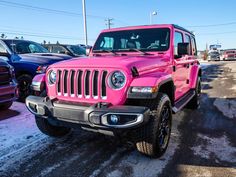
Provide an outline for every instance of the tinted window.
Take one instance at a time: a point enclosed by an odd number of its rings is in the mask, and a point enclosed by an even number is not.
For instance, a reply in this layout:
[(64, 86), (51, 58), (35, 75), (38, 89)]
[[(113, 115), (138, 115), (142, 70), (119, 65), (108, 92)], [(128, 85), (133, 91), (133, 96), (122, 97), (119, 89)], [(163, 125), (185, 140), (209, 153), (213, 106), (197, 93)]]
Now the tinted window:
[(1, 53), (5, 53), (6, 51), (5, 47), (1, 44), (0, 45), (0, 51)]
[(178, 43), (183, 43), (183, 34), (179, 32), (175, 32), (174, 39), (174, 55), (177, 56), (178, 56)]
[(102, 50), (126, 51), (133, 51), (129, 49), (137, 49), (145, 51), (165, 51), (169, 49), (170, 37), (170, 30), (167, 28), (159, 28), (155, 29), (145, 29), (133, 30), (129, 30), (110, 32), (106, 32), (101, 34), (95, 44), (93, 50), (93, 52), (98, 52)]
[(18, 54), (37, 53), (49, 53), (47, 52), (49, 51), (40, 45), (34, 42), (29, 41), (17, 40), (6, 40), (4, 41), (9, 48), (13, 51)]
[(52, 49), (52, 51), (50, 52), (55, 53), (61, 53), (65, 54), (66, 52), (66, 51), (63, 47), (59, 46), (53, 46)]
[[(189, 35), (185, 34), (185, 42), (190, 44), (190, 51), (192, 51), (191, 38)], [(192, 55), (192, 52), (191, 53)]]
[(192, 47), (192, 49), (193, 55), (197, 56), (197, 49), (196, 42), (194, 37), (191, 37)]
[(75, 55), (86, 55), (86, 49), (76, 45), (68, 45), (67, 48)]

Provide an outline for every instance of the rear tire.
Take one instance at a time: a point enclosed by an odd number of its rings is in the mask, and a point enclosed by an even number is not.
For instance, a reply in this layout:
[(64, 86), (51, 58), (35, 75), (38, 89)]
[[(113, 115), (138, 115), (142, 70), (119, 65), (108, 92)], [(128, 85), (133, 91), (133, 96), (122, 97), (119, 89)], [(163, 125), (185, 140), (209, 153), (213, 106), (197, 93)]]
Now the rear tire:
[(11, 101), (9, 102), (7, 102), (3, 104), (0, 104), (0, 110), (6, 110), (10, 108), (12, 106), (13, 102)]
[(187, 105), (186, 108), (194, 110), (199, 108), (200, 107), (200, 103), (201, 89), (201, 78), (199, 77), (198, 76), (197, 85), (195, 89), (195, 94), (194, 96)]
[(54, 137), (62, 137), (69, 133), (71, 130), (70, 128), (57, 126), (52, 125), (47, 119), (43, 118), (35, 117), (36, 122), (37, 126), (41, 132), (49, 136)]
[(137, 143), (136, 141), (136, 146), (138, 151), (145, 155), (153, 158), (157, 158), (163, 155), (165, 152), (168, 146), (169, 141), (171, 132), (172, 116), (171, 103), (169, 97), (165, 94), (159, 93), (156, 99), (152, 100), (147, 100), (146, 104), (143, 106), (149, 107), (151, 110), (150, 119), (148, 123), (143, 127), (141, 129), (139, 133)]

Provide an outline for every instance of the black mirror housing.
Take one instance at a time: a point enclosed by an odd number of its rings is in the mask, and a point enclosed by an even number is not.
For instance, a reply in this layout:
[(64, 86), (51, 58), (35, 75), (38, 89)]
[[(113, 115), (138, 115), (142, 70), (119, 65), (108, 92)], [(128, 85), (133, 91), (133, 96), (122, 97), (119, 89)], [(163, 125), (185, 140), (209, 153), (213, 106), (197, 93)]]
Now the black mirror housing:
[(10, 56), (11, 55), (7, 52), (0, 52), (0, 56), (9, 58)]
[(189, 55), (192, 53), (189, 51), (191, 51), (190, 44), (191, 43), (178, 43), (178, 56)]

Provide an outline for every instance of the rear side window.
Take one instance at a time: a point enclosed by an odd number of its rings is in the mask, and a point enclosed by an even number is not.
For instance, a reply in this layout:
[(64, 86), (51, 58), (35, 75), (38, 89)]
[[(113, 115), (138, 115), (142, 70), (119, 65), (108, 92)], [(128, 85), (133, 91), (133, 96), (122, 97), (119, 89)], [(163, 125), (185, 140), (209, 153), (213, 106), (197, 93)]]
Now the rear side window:
[(192, 49), (193, 55), (196, 56), (197, 56), (197, 52), (196, 41), (194, 37), (191, 37)]
[(174, 37), (174, 55), (177, 56), (178, 56), (178, 43), (183, 43), (183, 34), (181, 32), (177, 32), (176, 30)]
[(52, 51), (50, 52), (55, 53), (66, 53), (66, 51), (63, 47), (59, 46), (53, 46), (52, 49)]
[(1, 53), (5, 53), (6, 51), (5, 47), (1, 44), (0, 45), (0, 51)]
[[(185, 34), (185, 43), (189, 43), (190, 45), (190, 51), (192, 51), (191, 38), (188, 34)], [(192, 55), (192, 52), (191, 53)]]

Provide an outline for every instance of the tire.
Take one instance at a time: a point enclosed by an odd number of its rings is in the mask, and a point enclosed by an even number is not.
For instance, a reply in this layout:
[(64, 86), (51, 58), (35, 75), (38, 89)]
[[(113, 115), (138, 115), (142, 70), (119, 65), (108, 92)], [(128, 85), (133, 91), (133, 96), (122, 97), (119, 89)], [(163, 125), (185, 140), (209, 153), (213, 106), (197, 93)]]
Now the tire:
[(194, 96), (187, 105), (186, 108), (194, 110), (199, 108), (200, 107), (200, 103), (201, 89), (201, 78), (199, 77), (198, 76), (197, 85), (195, 89), (195, 94)]
[(22, 74), (24, 75), (19, 76), (17, 79), (19, 87), (19, 96), (18, 100), (22, 102), (24, 102), (26, 97), (30, 95), (31, 93), (32, 95), (32, 91), (30, 87), (30, 86), (32, 82), (32, 78), (31, 76), (27, 74)]
[(51, 124), (50, 123), (47, 119), (38, 117), (35, 116), (35, 118), (37, 126), (41, 132), (49, 136), (54, 137), (62, 137), (69, 133), (71, 130), (70, 128), (58, 126), (55, 126)]
[(156, 99), (152, 100), (148, 100), (145, 104), (145, 106), (149, 107), (151, 111), (150, 118), (149, 122), (141, 128), (138, 137), (136, 144), (137, 150), (141, 153), (152, 158), (157, 158), (163, 155), (165, 152), (168, 146), (169, 141), (171, 132), (172, 116), (171, 103), (169, 97), (165, 94), (159, 93)]
[(11, 101), (9, 102), (7, 102), (3, 104), (0, 104), (0, 110), (6, 110), (10, 108), (12, 106), (13, 102)]

